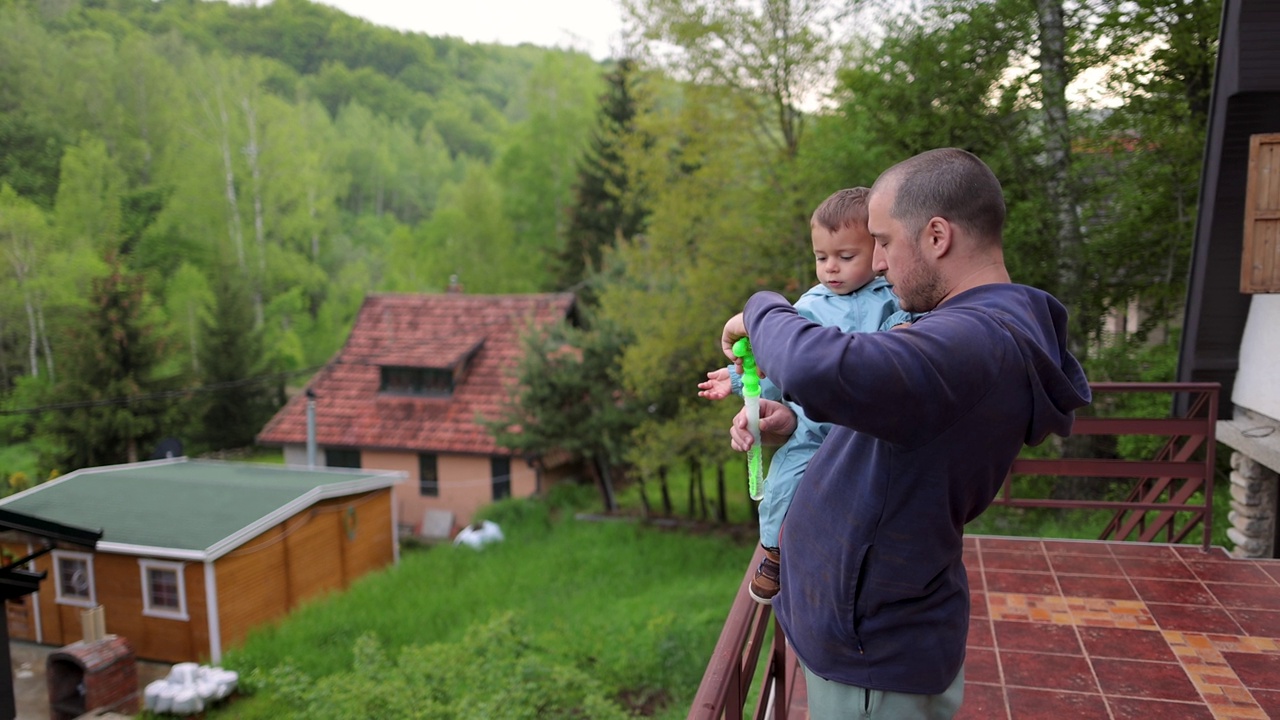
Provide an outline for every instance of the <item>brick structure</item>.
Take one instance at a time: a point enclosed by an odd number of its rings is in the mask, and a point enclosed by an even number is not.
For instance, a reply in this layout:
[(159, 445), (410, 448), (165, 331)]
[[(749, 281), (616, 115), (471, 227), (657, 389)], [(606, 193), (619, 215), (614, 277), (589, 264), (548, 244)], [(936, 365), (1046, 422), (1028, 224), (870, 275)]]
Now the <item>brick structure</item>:
[(1220, 420), (1217, 424), (1217, 439), (1231, 449), (1230, 502), (1228, 538), (1234, 546), (1231, 551), (1233, 556), (1241, 558), (1275, 558), (1277, 554), (1277, 517), (1280, 512), (1280, 422), (1269, 416), (1236, 405), (1232, 420)]
[(1231, 524), (1227, 531), (1228, 536), (1235, 546), (1231, 553), (1236, 557), (1249, 558), (1275, 558), (1275, 549), (1277, 513), (1278, 474), (1259, 462), (1239, 452), (1233, 452), (1231, 456), (1231, 510), (1228, 517)]
[(130, 715), (139, 712), (139, 684), (135, 653), (129, 642), (122, 637), (109, 636), (97, 641), (72, 643), (49, 655), (46, 661), (51, 720), (72, 720), (92, 710), (102, 709)]

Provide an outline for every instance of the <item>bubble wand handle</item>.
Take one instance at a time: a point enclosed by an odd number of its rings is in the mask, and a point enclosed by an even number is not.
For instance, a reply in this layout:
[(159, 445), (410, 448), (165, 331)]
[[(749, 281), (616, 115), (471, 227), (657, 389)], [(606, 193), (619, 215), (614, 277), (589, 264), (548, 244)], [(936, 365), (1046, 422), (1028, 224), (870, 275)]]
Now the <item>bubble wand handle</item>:
[(757, 366), (749, 339), (744, 337), (737, 340), (732, 348), (735, 356), (742, 359), (743, 369), (742, 376), (744, 405), (747, 412), (748, 429), (754, 441), (748, 453), (748, 488), (751, 499), (758, 501), (763, 498), (764, 484), (762, 458), (762, 448), (759, 425), (760, 421), (760, 380)]

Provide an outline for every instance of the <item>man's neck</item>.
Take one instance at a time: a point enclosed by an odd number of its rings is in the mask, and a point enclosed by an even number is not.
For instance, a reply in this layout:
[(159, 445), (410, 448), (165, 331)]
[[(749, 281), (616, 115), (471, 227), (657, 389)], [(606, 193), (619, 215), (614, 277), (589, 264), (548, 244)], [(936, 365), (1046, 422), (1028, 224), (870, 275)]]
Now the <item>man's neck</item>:
[(937, 304), (941, 305), (959, 294), (980, 286), (992, 284), (1007, 284), (1012, 282), (1002, 258), (992, 260), (974, 268), (965, 274), (952, 284), (951, 291)]

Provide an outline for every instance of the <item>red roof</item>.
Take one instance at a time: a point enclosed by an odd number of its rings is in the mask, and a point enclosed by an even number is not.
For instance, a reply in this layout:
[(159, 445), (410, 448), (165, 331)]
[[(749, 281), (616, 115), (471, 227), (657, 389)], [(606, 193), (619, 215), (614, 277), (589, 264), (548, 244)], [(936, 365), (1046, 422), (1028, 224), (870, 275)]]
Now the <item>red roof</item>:
[[(321, 447), (404, 450), (431, 453), (504, 454), (476, 417), (498, 418), (511, 389), (522, 348), (521, 337), (532, 326), (544, 326), (567, 318), (575, 302), (572, 293), (519, 295), (414, 294), (375, 294), (367, 296), (344, 347), (307, 385), (316, 395), (316, 443)], [(449, 397), (433, 397), (380, 393), (381, 367), (464, 369)], [(306, 444), (306, 395), (301, 392), (272, 418), (257, 438), (264, 445)]]

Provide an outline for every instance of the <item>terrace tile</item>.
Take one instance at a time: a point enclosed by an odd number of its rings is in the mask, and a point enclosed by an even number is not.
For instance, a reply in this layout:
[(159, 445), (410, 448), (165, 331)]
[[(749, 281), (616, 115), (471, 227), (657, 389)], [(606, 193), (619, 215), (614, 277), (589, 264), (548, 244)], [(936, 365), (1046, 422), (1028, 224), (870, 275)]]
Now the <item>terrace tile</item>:
[[(1113, 542), (1072, 541), (966, 536), (964, 557), (971, 584), (971, 616), (964, 702), (958, 720), (1133, 720), (1152, 718), (1187, 720), (1234, 720), (1280, 718), (1280, 560), (1236, 560), (1218, 547), (1206, 552), (1197, 547)], [(803, 702), (791, 706), (800, 712)]]
[(991, 623), (971, 633), (966, 700), (959, 717), (1022, 720), (1176, 718), (1194, 720), (1280, 717), (1280, 561), (1235, 560), (1217, 547), (1206, 553), (1195, 547), (1129, 543), (976, 537), (966, 539), (966, 561), (970, 577), (983, 579), (982, 599)]

